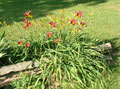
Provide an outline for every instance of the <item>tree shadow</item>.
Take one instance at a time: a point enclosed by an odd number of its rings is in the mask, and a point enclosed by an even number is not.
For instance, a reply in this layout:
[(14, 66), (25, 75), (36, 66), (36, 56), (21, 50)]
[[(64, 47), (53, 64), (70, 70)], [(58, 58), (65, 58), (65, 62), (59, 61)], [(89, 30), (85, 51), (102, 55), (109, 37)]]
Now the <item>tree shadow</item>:
[(49, 13), (54, 10), (68, 8), (74, 6), (78, 4), (91, 3), (95, 5), (96, 4), (103, 3), (107, 1), (108, 0), (0, 0), (0, 21), (3, 21), (1, 22), (6, 21), (8, 25), (9, 24), (12, 24), (13, 22), (13, 20), (17, 22), (21, 21), (25, 18), (23, 18), (23, 13), (29, 10), (33, 11), (31, 12), (34, 13), (34, 19), (45, 16)]

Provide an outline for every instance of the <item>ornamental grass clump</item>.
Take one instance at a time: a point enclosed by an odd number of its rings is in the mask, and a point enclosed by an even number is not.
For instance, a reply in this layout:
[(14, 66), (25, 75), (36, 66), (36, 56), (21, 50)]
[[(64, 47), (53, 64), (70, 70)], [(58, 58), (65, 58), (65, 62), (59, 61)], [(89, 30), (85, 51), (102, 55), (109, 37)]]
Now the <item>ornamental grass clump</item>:
[[(53, 89), (57, 88), (64, 89), (86, 89), (90, 87), (95, 88), (93, 87), (98, 87), (99, 89), (103, 89), (106, 85), (102, 74), (106, 71), (106, 67), (103, 53), (95, 50), (92, 48), (97, 48), (96, 41), (93, 39), (89, 39), (89, 34), (83, 32), (83, 30), (86, 25), (82, 20), (83, 15), (82, 11), (77, 12), (74, 18), (78, 17), (77, 18), (79, 19), (75, 19), (69, 20), (67, 19), (65, 20), (61, 18), (61, 20), (60, 20), (62, 24), (59, 24), (54, 21), (50, 21), (49, 25), (51, 25), (48, 30), (44, 31), (40, 36), (36, 34), (37, 37), (40, 37), (38, 38), (34, 38), (31, 36), (29, 40), (20, 40), (19, 39), (18, 44), (15, 48), (15, 52), (12, 53), (15, 55), (8, 59), (10, 59), (14, 58), (14, 62), (16, 58), (20, 58), (15, 63), (18, 61), (25, 61), (29, 60), (38, 61), (39, 65), (38, 69), (42, 70), (42, 73), (39, 75), (34, 74), (32, 75), (28, 75), (24, 78), (18, 81), (14, 81), (14, 82), (11, 86), (12, 88), (17, 89)], [(67, 22), (65, 21), (68, 20), (68, 23), (63, 23), (64, 21)], [(30, 17), (32, 16), (30, 16), (26, 14), (26, 16)], [(66, 25), (65, 28), (62, 26)]]
[[(39, 65), (39, 69), (43, 72), (39, 75), (32, 74), (35, 76), (30, 75), (28, 75), (28, 81), (30, 82), (26, 82), (25, 85), (21, 84), (25, 82), (25, 79), (19, 80), (23, 82), (18, 82), (20, 81), (13, 82), (21, 85), (20, 87), (27, 89), (30, 87), (34, 89), (34, 88), (39, 89), (49, 89), (53, 87), (53, 89), (58, 87), (66, 89), (65, 87), (68, 86), (74, 89), (83, 89), (93, 86), (91, 87), (95, 87), (98, 82), (97, 87), (104, 87), (105, 85), (105, 83), (102, 74), (105, 70), (106, 72), (106, 67), (104, 63), (104, 56), (102, 53), (98, 52), (91, 48), (96, 47), (96, 46), (89, 38), (89, 40), (85, 37), (83, 36), (87, 34), (81, 33), (82, 34), (77, 34), (73, 37), (72, 33), (71, 31), (63, 32), (60, 31), (58, 36), (61, 37), (61, 38), (54, 41), (54, 37), (49, 39), (45, 37), (42, 38), (44, 38), (44, 42), (41, 40), (33, 41), (33, 39), (29, 48), (25, 48), (26, 50), (26, 54), (25, 52), (23, 60), (27, 60), (29, 57), (29, 59), (38, 61)], [(15, 84), (13, 85), (14, 89), (19, 89), (17, 85)], [(32, 80), (31, 81), (31, 76), (32, 76)], [(54, 34), (51, 35), (54, 36)], [(58, 42), (59, 40), (59, 44)]]

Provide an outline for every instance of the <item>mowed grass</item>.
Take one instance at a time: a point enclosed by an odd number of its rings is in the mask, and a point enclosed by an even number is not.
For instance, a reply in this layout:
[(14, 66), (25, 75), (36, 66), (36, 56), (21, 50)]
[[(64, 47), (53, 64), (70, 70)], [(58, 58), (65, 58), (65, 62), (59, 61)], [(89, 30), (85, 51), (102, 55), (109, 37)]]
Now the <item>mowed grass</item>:
[[(34, 28), (32, 29), (39, 31), (37, 32), (41, 32), (40, 22), (41, 18), (44, 22), (43, 24), (48, 24), (47, 22), (51, 21), (49, 19), (48, 21), (47, 15), (53, 15), (58, 18), (62, 15), (64, 14), (64, 16), (70, 18), (75, 15), (75, 11), (77, 11), (82, 10), (84, 13), (84, 21), (85, 21), (87, 25), (85, 31), (89, 32), (92, 38), (93, 37), (100, 39), (109, 40), (119, 39), (120, 35), (120, 22), (119, 24), (120, 18), (119, 19), (120, 13), (120, 5), (119, 0), (114, 0), (116, 1), (110, 0), (69, 0), (63, 0), (59, 1), (53, 0), (43, 0), (45, 1), (39, 0), (36, 1), (32, 0), (20, 0), (22, 1), (16, 0), (2, 0), (0, 3), (0, 21), (5, 23), (9, 25), (10, 26), (1, 26), (0, 30), (2, 33), (5, 29), (6, 31), (6, 38), (10, 40), (18, 40), (22, 34), (25, 34), (25, 30), (21, 24), (23, 24), (24, 20), (24, 18), (23, 13), (29, 10), (31, 10), (32, 11), (33, 19), (36, 23), (36, 28)], [(63, 13), (58, 13), (62, 10), (64, 10)], [(34, 23), (33, 26), (35, 26)], [(50, 28), (45, 28), (48, 29)], [(30, 30), (29, 28), (28, 30)]]
[[(82, 10), (84, 12), (83, 16), (85, 17), (83, 19), (85, 23), (86, 21), (86, 26), (84, 30), (84, 31), (89, 33), (91, 38), (94, 38), (106, 41), (107, 42), (111, 42), (117, 52), (117, 56), (115, 56), (115, 58), (120, 59), (119, 54), (120, 56), (120, 51), (119, 53), (120, 47), (120, 0), (59, 0), (61, 1), (55, 0), (0, 0), (0, 20), (2, 23), (0, 26), (0, 34), (5, 31), (6, 32), (5, 37), (6, 41), (10, 41), (8, 42), (12, 45), (16, 45), (18, 41), (18, 40), (26, 38), (27, 39), (29, 39), (30, 35), (36, 37), (36, 34), (38, 34), (42, 35), (43, 32), (49, 28), (48, 22), (52, 20), (49, 17), (55, 18), (53, 17), (57, 18), (56, 21), (61, 17), (59, 16), (63, 16), (70, 19), (74, 16), (76, 11)], [(31, 20), (33, 24), (33, 26), (32, 27), (28, 29), (24, 29), (23, 27), (24, 23), (24, 18), (23, 13), (29, 10), (30, 10), (32, 11), (33, 18)], [(120, 77), (119, 73), (120, 67), (118, 66), (113, 66), (116, 68), (114, 68), (116, 72), (112, 75), (114, 80), (116, 80), (112, 82), (118, 82), (117, 85), (113, 85), (114, 87), (111, 86), (111, 89), (119, 89), (120, 85), (119, 80), (120, 82)], [(40, 27), (43, 25), (48, 26), (46, 27)], [(69, 20), (68, 23), (69, 25)]]

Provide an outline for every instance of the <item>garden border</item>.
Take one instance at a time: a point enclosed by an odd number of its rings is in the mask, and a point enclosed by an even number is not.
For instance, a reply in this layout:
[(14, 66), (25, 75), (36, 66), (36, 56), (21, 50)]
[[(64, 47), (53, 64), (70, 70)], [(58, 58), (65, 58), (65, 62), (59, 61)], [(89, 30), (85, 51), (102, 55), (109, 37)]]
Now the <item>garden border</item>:
[[(19, 74), (19, 73), (23, 72), (21, 73), (29, 74), (29, 75), (34, 73), (35, 74), (39, 75), (40, 73), (41, 75), (42, 71), (36, 68), (39, 67), (39, 63), (37, 62), (29, 61), (25, 61), (27, 62), (23, 62), (11, 65), (0, 67), (0, 88), (10, 84), (10, 82), (14, 81), (12, 80), (20, 79), (21, 78)], [(104, 52), (107, 52), (112, 50), (112, 45), (109, 43), (104, 43), (106, 44), (99, 45), (98, 48), (92, 48), (98, 51), (102, 50), (100, 51)], [(108, 55), (107, 57), (110, 61), (112, 57)], [(45, 59), (42, 60), (45, 61)]]

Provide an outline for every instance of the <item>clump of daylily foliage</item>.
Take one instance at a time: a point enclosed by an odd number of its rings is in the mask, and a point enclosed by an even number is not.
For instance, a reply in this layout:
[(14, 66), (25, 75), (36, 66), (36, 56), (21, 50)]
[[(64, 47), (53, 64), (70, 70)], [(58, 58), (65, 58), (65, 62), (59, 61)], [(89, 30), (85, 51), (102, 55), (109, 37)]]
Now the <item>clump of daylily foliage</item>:
[[(104, 59), (104, 55), (100, 52), (99, 52), (93, 49), (97, 47), (95, 39), (93, 40), (89, 39), (89, 35), (86, 33), (84, 33), (84, 28), (86, 27), (86, 23), (83, 20), (83, 12), (80, 10), (79, 12), (75, 12), (74, 18), (73, 16), (72, 19), (66, 18), (62, 17), (64, 16), (59, 17), (59, 19), (55, 19), (54, 20), (52, 16), (47, 16), (48, 20), (48, 24), (45, 25), (43, 20), (39, 23), (42, 30), (42, 27), (48, 29), (46, 30), (40, 34), (35, 34), (35, 38), (31, 36), (29, 39), (20, 39), (18, 42), (17, 46), (11, 49), (10, 54), (9, 52), (7, 57), (8, 57), (11, 63), (15, 63), (23, 61), (33, 60), (34, 61), (38, 61), (38, 62), (40, 66), (38, 68), (43, 72), (39, 75), (34, 75), (36, 74), (30, 75), (24, 75), (22, 79), (18, 81), (14, 81), (11, 86), (12, 89), (53, 89), (57, 88), (70, 89), (86, 89), (90, 87), (95, 88), (93, 89), (105, 87), (105, 83), (102, 74), (106, 69), (103, 59)], [(24, 13), (25, 19), (24, 23), (25, 23), (24, 29), (27, 30), (32, 30), (28, 28), (31, 28), (34, 24), (28, 19), (32, 18), (31, 11), (29, 11)]]

